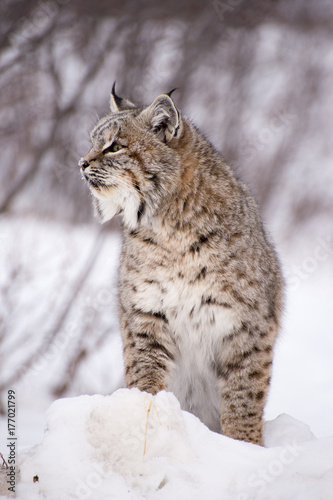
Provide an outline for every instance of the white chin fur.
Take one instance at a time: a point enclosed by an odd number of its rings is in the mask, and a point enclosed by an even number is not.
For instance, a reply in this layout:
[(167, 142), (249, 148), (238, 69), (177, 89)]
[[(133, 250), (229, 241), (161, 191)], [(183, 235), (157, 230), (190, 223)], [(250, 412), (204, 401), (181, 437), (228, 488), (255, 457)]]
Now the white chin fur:
[(100, 220), (101, 224), (110, 220), (122, 210), (124, 224), (130, 229), (134, 229), (137, 225), (137, 216), (140, 204), (140, 200), (138, 194), (127, 189), (123, 190), (120, 188), (113, 188), (108, 192), (106, 193), (94, 191), (92, 192), (94, 199), (94, 215)]

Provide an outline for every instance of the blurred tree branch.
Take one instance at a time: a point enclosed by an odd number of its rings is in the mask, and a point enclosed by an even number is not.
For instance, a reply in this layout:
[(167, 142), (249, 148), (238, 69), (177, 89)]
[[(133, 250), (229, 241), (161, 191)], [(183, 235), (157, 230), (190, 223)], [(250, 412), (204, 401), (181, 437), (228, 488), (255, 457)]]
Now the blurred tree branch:
[[(68, 299), (64, 301), (61, 310), (55, 311), (53, 326), (45, 333), (40, 334), (41, 343), (37, 349), (32, 353), (28, 351), (26, 355), (26, 359), (19, 365), (17, 370), (12, 371), (12, 374), (0, 382), (0, 394), (19, 382), (21, 379), (38, 360), (43, 357), (44, 353), (48, 350), (57, 337), (57, 335), (61, 332), (67, 318), (71, 309), (89, 276), (101, 250), (105, 239), (105, 231), (101, 228), (86, 260), (78, 275), (72, 283), (67, 287)], [(0, 332), (0, 341), (4, 339), (5, 335), (10, 336), (10, 331), (5, 331), (5, 324), (3, 320), (1, 323), (2, 329)], [(19, 275), (19, 267), (16, 265), (13, 269), (11, 280)], [(16, 307), (13, 301), (12, 308)], [(4, 357), (5, 353), (3, 353), (2, 358)]]
[[(47, 0), (38, 2), (14, 0), (3, 2), (5, 6), (0, 34), (0, 81), (3, 91), (0, 102), (6, 110), (2, 127), (4, 164), (1, 172), (3, 189), (0, 201), (0, 212), (8, 211), (15, 205), (17, 197), (34, 185), (44, 184), (43, 195), (39, 192), (38, 203), (32, 208), (36, 213), (73, 220), (87, 220), (89, 212), (78, 178), (74, 156), (68, 157), (68, 150), (77, 150), (83, 136), (87, 138), (91, 123), (80, 118), (83, 109), (106, 109), (107, 94), (114, 79), (121, 80), (121, 91), (138, 99), (146, 99), (151, 90), (158, 87), (163, 92), (176, 85), (180, 88), (177, 99), (181, 107), (200, 94), (203, 101), (221, 99), (216, 93), (216, 83), (207, 81), (204, 90), (193, 92), (195, 75), (203, 62), (209, 66), (213, 79), (227, 74), (231, 76), (229, 88), (225, 88), (225, 108), (218, 118), (224, 133), (222, 145), (227, 158), (235, 161), (246, 174), (245, 162), (239, 160), (240, 141), (246, 126), (246, 110), (253, 70), (256, 66), (258, 39), (256, 35), (261, 25), (275, 24), (293, 30), (296, 35), (286, 34), (281, 54), (286, 57), (295, 37), (301, 32), (314, 39), (316, 43), (328, 36), (333, 23), (324, 0), (291, 3), (286, 0), (246, 0), (204, 3), (198, 0), (182, 3), (125, 0), (101, 1), (97, 4), (87, 0)], [(299, 47), (293, 47), (298, 51), (303, 80), (297, 82), (297, 68), (291, 68), (290, 86), (283, 88), (286, 110), (291, 108), (304, 128), (309, 108), (314, 106), (314, 93), (319, 90), (320, 70), (311, 74), (312, 59)], [(297, 127), (292, 127), (285, 146), (265, 167), (265, 175), (257, 174), (263, 168), (259, 163), (251, 167), (255, 173), (248, 176), (265, 210), (273, 195), (277, 178), (282, 178), (284, 166), (290, 165), (292, 150), (296, 155), (300, 137)], [(179, 62), (160, 62), (154, 52), (159, 43), (159, 57), (165, 58), (169, 50), (174, 50)], [(59, 195), (65, 199), (66, 212), (52, 203)], [(55, 177), (55, 164), (71, 167), (58, 170)], [(77, 158), (86, 151), (76, 151)], [(295, 85), (302, 90), (295, 93)]]

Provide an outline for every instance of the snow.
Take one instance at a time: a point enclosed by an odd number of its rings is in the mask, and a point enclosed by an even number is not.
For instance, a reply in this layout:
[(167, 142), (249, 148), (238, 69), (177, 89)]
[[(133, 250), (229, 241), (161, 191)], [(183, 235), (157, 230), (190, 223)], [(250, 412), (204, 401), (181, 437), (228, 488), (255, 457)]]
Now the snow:
[[(119, 233), (106, 233), (90, 275), (72, 304), (67, 318), (54, 340), (41, 354), (16, 385), (18, 448), (20, 480), (17, 484), (17, 500), (120, 499), (230, 499), (234, 500), (273, 499), (333, 500), (333, 437), (333, 419), (333, 411), (331, 355), (333, 344), (331, 325), (333, 242), (324, 231), (301, 241), (299, 247), (283, 247), (279, 249), (289, 283), (283, 331), (276, 348), (272, 385), (266, 410), (265, 448), (235, 441), (210, 431), (194, 416), (181, 410), (173, 394), (161, 393), (154, 397), (135, 390), (115, 390), (122, 386), (122, 350), (116, 314), (116, 277), (120, 245)], [(89, 226), (67, 227), (61, 224), (37, 222), (27, 217), (21, 218), (0, 219), (1, 258), (0, 269), (0, 285), (9, 281), (11, 266), (20, 270), (2, 307), (7, 307), (10, 332), (1, 362), (1, 378), (6, 381), (19, 364), (38, 348), (55, 321), (47, 314), (51, 309), (56, 317), (71, 293), (71, 284), (90, 257), (99, 233)], [(70, 398), (53, 401), (52, 388), (61, 378), (66, 365), (75, 351), (85, 327), (88, 335), (81, 340), (91, 353), (78, 369), (66, 393)], [(6, 458), (6, 418), (0, 417), (0, 450)], [(0, 473), (0, 497), (7, 490)], [(45, 412), (51, 403), (46, 416), (47, 423), (44, 435)], [(90, 329), (88, 316), (92, 318), (94, 328)], [(40, 476), (37, 483), (31, 479), (36, 475)], [(97, 345), (98, 338), (105, 340)]]
[[(280, 252), (283, 259), (287, 281), (287, 292), (286, 309), (281, 334), (276, 346), (273, 367), (273, 375), (269, 399), (265, 413), (266, 419), (271, 419), (283, 411), (308, 423), (315, 434), (321, 438), (333, 434), (333, 377), (332, 362), (333, 342), (331, 313), (333, 300), (332, 271), (332, 260), (333, 250), (332, 237), (329, 245), (322, 246), (317, 242), (328, 241), (327, 235), (320, 238), (309, 237), (309, 243), (303, 236), (299, 249), (293, 248), (286, 252)], [(316, 255), (320, 255), (322, 259), (315, 261)], [(322, 253), (317, 253), (319, 246)]]
[[(289, 499), (296, 500), (328, 500), (333, 497), (333, 438), (317, 439), (306, 425), (287, 415), (282, 415), (274, 420), (266, 423), (265, 434), (266, 447), (262, 448), (255, 445), (234, 440), (212, 432), (192, 414), (182, 411), (174, 395), (163, 391), (154, 396), (135, 389), (120, 389), (110, 396), (95, 395), (56, 400), (48, 410), (46, 430), (41, 443), (20, 455), (19, 464), (21, 479), (17, 486), (17, 500), (36, 500), (44, 498), (48, 500), (101, 499), (125, 499), (220, 500), (224, 498), (239, 500)], [(39, 481), (32, 481), (37, 474)]]

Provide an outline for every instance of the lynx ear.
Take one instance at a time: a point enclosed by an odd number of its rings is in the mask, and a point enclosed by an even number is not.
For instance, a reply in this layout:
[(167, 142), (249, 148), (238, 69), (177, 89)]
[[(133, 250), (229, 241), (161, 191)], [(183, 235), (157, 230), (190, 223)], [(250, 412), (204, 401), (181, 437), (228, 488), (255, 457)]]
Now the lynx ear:
[(135, 105), (131, 102), (118, 96), (115, 91), (115, 88), (116, 82), (114, 82), (110, 96), (110, 107), (111, 113), (118, 113), (118, 112), (130, 109), (135, 108)]
[(143, 111), (141, 115), (150, 125), (152, 129), (161, 140), (166, 143), (178, 135), (180, 124), (180, 115), (171, 98), (166, 94), (162, 94), (155, 99), (152, 104)]

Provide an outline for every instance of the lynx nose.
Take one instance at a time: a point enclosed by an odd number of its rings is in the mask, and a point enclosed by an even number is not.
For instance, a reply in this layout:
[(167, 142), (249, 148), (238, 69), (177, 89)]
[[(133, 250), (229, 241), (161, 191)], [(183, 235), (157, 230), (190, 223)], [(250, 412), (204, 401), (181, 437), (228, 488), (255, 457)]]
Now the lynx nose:
[(78, 163), (78, 166), (83, 170), (89, 166), (89, 163), (85, 158), (81, 158)]

